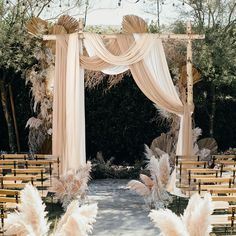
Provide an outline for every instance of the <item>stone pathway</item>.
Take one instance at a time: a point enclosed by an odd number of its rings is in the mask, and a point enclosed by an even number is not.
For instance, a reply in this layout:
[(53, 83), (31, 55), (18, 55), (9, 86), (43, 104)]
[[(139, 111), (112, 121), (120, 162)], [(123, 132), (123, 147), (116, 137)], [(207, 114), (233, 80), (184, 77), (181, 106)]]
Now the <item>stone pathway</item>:
[(143, 199), (136, 194), (127, 189), (126, 186), (129, 180), (121, 180), (108, 179), (104, 180), (94, 180), (90, 185), (89, 202), (98, 202), (98, 212), (97, 221), (94, 225), (93, 235), (96, 236), (154, 236), (158, 235), (158, 231), (148, 217), (149, 211), (145, 206)]

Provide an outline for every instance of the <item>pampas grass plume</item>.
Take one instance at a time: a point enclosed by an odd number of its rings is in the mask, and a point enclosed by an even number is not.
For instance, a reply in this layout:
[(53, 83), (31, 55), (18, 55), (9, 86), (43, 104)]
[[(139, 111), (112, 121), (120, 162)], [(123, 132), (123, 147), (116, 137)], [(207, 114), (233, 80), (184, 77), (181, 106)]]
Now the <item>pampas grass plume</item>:
[(156, 227), (158, 227), (161, 231), (163, 235), (164, 236), (190, 236), (187, 231), (187, 230), (182, 221), (178, 216), (168, 209), (161, 209), (159, 210), (152, 210), (149, 216), (154, 223)]
[(159, 162), (159, 171), (160, 179), (163, 185), (166, 186), (168, 183), (170, 176), (170, 172), (169, 155), (167, 154), (163, 154), (160, 159)]
[(139, 181), (135, 180), (130, 180), (132, 181), (129, 181), (127, 185), (128, 187), (129, 188), (134, 191), (138, 194), (145, 197), (146, 196), (150, 195), (150, 189), (144, 184)]
[(78, 201), (72, 201), (68, 207), (66, 212), (59, 222), (58, 222), (56, 231), (53, 236), (66, 236), (70, 235), (87, 236), (89, 232), (90, 233), (91, 233), (93, 228), (92, 225), (96, 220), (95, 220), (97, 213), (97, 204), (88, 205), (84, 205), (80, 207)]
[(147, 160), (148, 159), (149, 160), (153, 155), (154, 157), (154, 154), (152, 150), (147, 146), (149, 145), (144, 144), (144, 150), (145, 148), (144, 154)]
[[(7, 230), (7, 234), (26, 235), (30, 235), (34, 234), (38, 236), (42, 236), (46, 235), (49, 229), (49, 225), (46, 216), (47, 212), (45, 212), (45, 205), (42, 201), (40, 196), (38, 190), (30, 184), (27, 184), (21, 192), (21, 203), (18, 207), (20, 211), (15, 213), (10, 213), (6, 221), (5, 226)], [(29, 231), (33, 234), (28, 234), (22, 233)], [(19, 227), (16, 226), (19, 225)]]

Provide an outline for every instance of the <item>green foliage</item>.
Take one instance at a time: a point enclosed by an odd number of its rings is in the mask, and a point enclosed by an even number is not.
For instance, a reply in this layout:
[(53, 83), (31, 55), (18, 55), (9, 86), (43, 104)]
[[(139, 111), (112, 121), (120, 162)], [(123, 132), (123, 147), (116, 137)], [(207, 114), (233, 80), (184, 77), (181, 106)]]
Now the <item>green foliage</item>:
[[(235, 112), (236, 108), (236, 102), (235, 98), (236, 90), (236, 86), (234, 82), (234, 85), (227, 83), (216, 88), (216, 106), (214, 136), (216, 140), (221, 151), (226, 149), (230, 147), (236, 147), (236, 133), (234, 132), (236, 128), (236, 122), (235, 124), (236, 116)], [(196, 126), (201, 127), (203, 131), (202, 137), (209, 137), (210, 135), (209, 131), (210, 127), (209, 118), (211, 114), (211, 102), (212, 98), (211, 91), (211, 82), (204, 80), (195, 85), (194, 90), (194, 100), (195, 108), (194, 117)]]
[(152, 33), (160, 33), (161, 29), (157, 26), (156, 22), (152, 21), (151, 22), (149, 25), (149, 32)]
[[(236, 69), (235, 65), (236, 61), (236, 2), (232, 0), (208, 1), (204, 0), (194, 1), (187, 0), (184, 2), (188, 5), (187, 12), (182, 12), (182, 18), (192, 18), (193, 26), (193, 33), (205, 34), (205, 40), (195, 40), (193, 43), (193, 61), (194, 65), (200, 72), (202, 76), (202, 81), (195, 85), (194, 100), (195, 98), (195, 114), (196, 122), (203, 130), (206, 136), (214, 136), (217, 140), (220, 148), (224, 149), (230, 146), (236, 146), (235, 137), (230, 128), (234, 127), (233, 114), (233, 108), (235, 105), (236, 83)], [(185, 22), (178, 21), (174, 23), (173, 32), (178, 33), (183, 33)], [(223, 116), (226, 109), (231, 109), (229, 116)], [(222, 124), (227, 124), (227, 127), (223, 127)], [(228, 135), (224, 134), (227, 129)], [(227, 103), (228, 108), (224, 107)]]
[(28, 66), (32, 64), (35, 60), (34, 55), (35, 48), (42, 46), (40, 42), (30, 37), (25, 28), (24, 25), (26, 21), (29, 17), (23, 5), (20, 2), (19, 4), (6, 6), (2, 4), (2, 16), (0, 19), (0, 58), (1, 56), (0, 67), (1, 69), (6, 70), (13, 69), (15, 72), (22, 71)]
[(159, 124), (154, 118), (156, 114), (156, 110), (150, 100), (149, 101), (138, 88), (131, 77), (126, 76), (118, 85), (105, 93), (104, 90), (107, 85), (105, 81), (98, 86), (98, 88), (91, 90), (86, 90), (86, 128), (87, 150), (87, 156), (93, 159), (96, 155), (97, 151), (103, 151), (106, 160), (112, 156), (115, 157), (115, 162), (120, 163), (125, 162), (132, 163), (136, 160), (143, 159), (144, 143), (149, 145), (154, 138), (160, 135), (161, 132), (166, 132), (166, 127)]
[(91, 32), (99, 34), (105, 34), (120, 33), (121, 30), (120, 27), (118, 27), (106, 26), (108, 27), (96, 25), (94, 26), (88, 26), (84, 29), (86, 30), (84, 31)]

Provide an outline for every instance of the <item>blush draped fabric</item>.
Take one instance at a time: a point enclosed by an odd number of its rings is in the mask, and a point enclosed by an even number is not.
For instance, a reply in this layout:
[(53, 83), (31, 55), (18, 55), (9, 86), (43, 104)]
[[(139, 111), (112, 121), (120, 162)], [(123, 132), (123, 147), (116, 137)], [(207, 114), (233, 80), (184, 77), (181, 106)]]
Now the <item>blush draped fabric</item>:
[(85, 139), (85, 121), (84, 98), (84, 69), (80, 67), (79, 59), (82, 48), (81, 41), (78, 40), (78, 34), (70, 34), (72, 35), (61, 37), (63, 36), (57, 36), (56, 45), (55, 77), (54, 86), (53, 113), (53, 155), (56, 155), (60, 157), (60, 173), (66, 173), (69, 169), (73, 169), (77, 170), (80, 166), (83, 166), (86, 162)]
[(84, 164), (86, 159), (85, 146), (84, 85), (84, 81), (83, 68), (93, 70), (100, 70), (108, 74), (118, 74), (130, 69), (134, 79), (137, 85), (144, 94), (153, 102), (163, 109), (176, 114), (180, 117), (180, 128), (177, 149), (177, 155), (192, 155), (192, 124), (191, 115), (194, 109), (185, 103), (182, 103), (176, 90), (170, 75), (163, 47), (161, 40), (150, 34), (117, 35), (116, 39), (112, 39), (107, 42), (99, 35), (85, 32), (83, 42), (88, 55), (82, 55), (82, 43), (77, 34), (70, 35), (68, 39), (60, 36), (57, 38), (56, 65), (56, 75), (54, 92), (53, 131), (53, 154), (60, 156), (62, 161), (62, 171), (64, 172), (71, 168), (75, 169)]

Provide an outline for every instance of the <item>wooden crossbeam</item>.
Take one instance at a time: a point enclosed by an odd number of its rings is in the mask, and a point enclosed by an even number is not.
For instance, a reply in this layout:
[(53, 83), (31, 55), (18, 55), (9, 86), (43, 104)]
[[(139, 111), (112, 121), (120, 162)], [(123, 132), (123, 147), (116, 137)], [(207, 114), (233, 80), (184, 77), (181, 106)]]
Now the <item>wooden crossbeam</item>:
[[(205, 35), (191, 34), (152, 34), (154, 35), (158, 38), (163, 39), (167, 39), (184, 40), (197, 40), (204, 39), (205, 37)], [(104, 39), (113, 39), (118, 37), (116, 36), (120, 34), (101, 34), (103, 35), (99, 35)], [(46, 41), (52, 40), (56, 40), (56, 35), (44, 35), (43, 38), (43, 40), (48, 40)], [(79, 33), (78, 34), (79, 36)]]

